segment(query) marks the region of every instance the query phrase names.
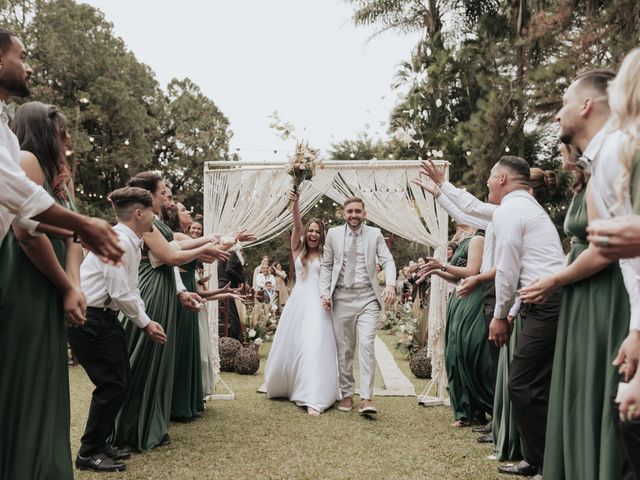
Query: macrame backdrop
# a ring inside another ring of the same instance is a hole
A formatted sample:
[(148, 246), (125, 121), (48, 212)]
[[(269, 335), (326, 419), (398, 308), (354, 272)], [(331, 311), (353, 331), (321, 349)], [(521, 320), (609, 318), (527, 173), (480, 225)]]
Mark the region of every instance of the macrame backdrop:
[[(311, 181), (304, 182), (300, 189), (300, 209), (304, 216), (324, 194), (340, 205), (348, 196), (358, 196), (366, 203), (367, 219), (386, 230), (411, 241), (434, 248), (436, 258), (445, 262), (448, 234), (448, 215), (427, 192), (412, 184), (410, 180), (418, 176), (420, 161), (378, 161), (356, 160), (352, 161), (325, 161)], [(257, 163), (218, 161), (205, 164), (204, 230), (206, 234), (214, 232), (223, 233), (244, 229), (256, 234), (257, 240), (242, 246), (248, 248), (274, 238), (290, 227), (292, 222), (287, 196), (292, 187), (292, 178), (288, 175), (289, 163)], [(445, 396), (446, 378), (444, 367), (444, 346), (446, 299), (446, 282), (434, 274), (432, 278), (429, 312), (429, 329), (428, 348), (431, 358), (438, 399), (443, 400)], [(219, 360), (217, 352), (218, 333), (217, 302), (213, 302), (209, 311), (211, 342), (215, 357), (216, 377), (219, 372)], [(217, 270), (213, 264), (210, 268), (212, 286), (217, 285)], [(440, 161), (448, 170), (448, 162)]]

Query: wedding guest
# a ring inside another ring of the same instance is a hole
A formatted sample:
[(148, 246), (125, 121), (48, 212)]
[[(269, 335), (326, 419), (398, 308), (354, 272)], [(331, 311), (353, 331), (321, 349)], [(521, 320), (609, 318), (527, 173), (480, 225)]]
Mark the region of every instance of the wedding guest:
[[(600, 188), (610, 213), (614, 215), (613, 219), (593, 221), (588, 228), (590, 244), (599, 253), (610, 259), (618, 259), (625, 275), (625, 286), (632, 302), (631, 317), (625, 337), (613, 362), (626, 382), (630, 381), (628, 392), (617, 391), (621, 401), (620, 406), (613, 404), (613, 418), (618, 444), (622, 478), (640, 478), (640, 462), (636, 453), (640, 447), (640, 423), (637, 418), (638, 362), (640, 355), (640, 322), (638, 318), (638, 275), (640, 271), (640, 249), (628, 248), (634, 243), (628, 241), (634, 232), (635, 218), (640, 209), (640, 136), (638, 132), (640, 100), (638, 74), (640, 67), (640, 49), (634, 49), (625, 57), (618, 74), (608, 87), (609, 103), (612, 113), (610, 133), (604, 141), (595, 166), (594, 177), (598, 174), (608, 175)], [(617, 205), (611, 205), (612, 195), (605, 182), (613, 180), (618, 194)], [(597, 168), (602, 162), (603, 168)]]
[(112, 441), (115, 446), (142, 451), (170, 443), (171, 439), (168, 430), (171, 406), (176, 342), (175, 336), (176, 308), (176, 294), (183, 305), (198, 309), (199, 297), (177, 286), (177, 279), (173, 267), (184, 264), (204, 255), (214, 258), (226, 259), (227, 255), (212, 244), (212, 238), (206, 237), (190, 241), (200, 245), (195, 248), (175, 250), (169, 242), (174, 242), (174, 234), (157, 216), (165, 202), (165, 183), (161, 176), (152, 172), (143, 172), (130, 179), (129, 186), (144, 188), (152, 194), (155, 217), (153, 230), (143, 235), (144, 245), (139, 271), (139, 283), (141, 296), (146, 306), (146, 313), (161, 325), (167, 334), (167, 343), (161, 346), (149, 341), (131, 321), (124, 320), (131, 365), (132, 380), (122, 407), (118, 415)]
[(277, 300), (277, 292), (275, 288), (271, 282), (267, 280), (263, 293), (263, 301), (271, 305), (276, 304)]
[(447, 262), (449, 262), (455, 252), (456, 248), (457, 250), (457, 245), (455, 242), (451, 241), (449, 241), (447, 245)]
[[(228, 260), (217, 262), (218, 288), (222, 288), (228, 284), (231, 288), (235, 289), (243, 287), (245, 283), (244, 268), (244, 258), (236, 251), (232, 251)], [(242, 323), (238, 306), (232, 298), (224, 302), (227, 306), (229, 325), (229, 336), (240, 341), (243, 339)], [(219, 312), (220, 318), (219, 322), (220, 330), (220, 336), (224, 335), (224, 325), (221, 316), (223, 312)]]
[[(175, 357), (173, 375), (173, 390), (170, 416), (171, 420), (183, 422), (190, 421), (201, 415), (204, 409), (199, 331), (199, 311), (183, 308), (181, 303), (176, 298), (177, 318), (175, 326)], [(182, 204), (175, 201), (173, 206), (169, 206), (165, 212), (167, 216), (165, 222), (172, 230), (175, 240), (180, 241), (192, 238), (185, 234), (193, 222), (190, 214)], [(179, 266), (179, 274), (185, 289), (190, 292), (196, 292), (196, 282), (195, 273), (198, 257), (189, 262)]]
[(6, 103), (11, 96), (24, 97), (30, 95), (29, 82), (33, 70), (26, 62), (27, 53), (23, 44), (14, 33), (4, 28), (0, 28), (0, 98), (0, 175), (0, 244), (9, 230), (13, 220), (16, 215), (26, 219), (31, 218), (43, 223), (39, 229), (45, 228), (45, 224), (61, 227), (73, 232), (64, 232), (67, 237), (76, 232), (83, 243), (89, 250), (94, 251), (105, 261), (117, 261), (123, 253), (118, 244), (118, 240), (108, 223), (100, 219), (86, 217), (66, 208), (50, 196), (43, 187), (30, 180), (20, 165), (20, 147), (15, 136), (8, 127), (9, 116)]
[(270, 282), (273, 286), (275, 283), (275, 277), (271, 274), (269, 266), (262, 264), (260, 273), (257, 275), (255, 285), (256, 290), (263, 290), (265, 286), (266, 282)]
[[(3, 372), (0, 376), (0, 417), (3, 423), (0, 432), (0, 478), (15, 479), (73, 478), (68, 432), (70, 428), (66, 319), (71, 326), (81, 325), (85, 320), (86, 303), (80, 287), (79, 269), (82, 258), (82, 248), (70, 238), (52, 234), (33, 236), (15, 222), (0, 248), (0, 363)], [(0, 147), (0, 157), (7, 154), (7, 147), (15, 151), (16, 159), (20, 147), (20, 164), (32, 183), (40, 187), (30, 189), (37, 196), (41, 186), (61, 208), (75, 209), (74, 189), (66, 154), (68, 143), (66, 120), (56, 107), (37, 102), (23, 104), (17, 111), (12, 125), (17, 135), (10, 136), (5, 123), (0, 123), (0, 135), (11, 140), (11, 144)], [(14, 68), (19, 56), (8, 62), (2, 46), (3, 34), (0, 30), (1, 78)], [(9, 48), (18, 48), (16, 38)], [(3, 214), (1, 220), (13, 218)]]
[[(514, 303), (518, 287), (530, 284), (535, 279), (541, 276), (554, 274), (562, 268), (564, 256), (557, 231), (546, 212), (530, 194), (530, 167), (524, 159), (513, 156), (503, 156), (493, 167), (487, 183), (489, 190), (489, 202), (500, 206), (493, 213), (496, 276), (495, 281), (496, 298), (494, 316), (490, 325), (490, 338), (500, 347), (507, 343), (512, 328), (507, 317)], [(560, 298), (560, 292), (556, 292), (544, 305), (525, 305), (519, 310), (524, 324), (514, 353), (509, 376), (509, 391), (522, 443), (522, 451), (525, 464), (499, 467), (500, 472), (524, 475), (540, 474), (543, 463), (549, 387), (550, 383)]]
[(199, 222), (196, 221), (192, 222), (189, 228), (188, 234), (194, 239), (199, 238), (203, 235), (203, 227), (201, 223)]
[[(467, 427), (472, 422), (486, 424), (486, 414), (492, 414), (494, 390), (494, 369), (489, 344), (486, 340), (486, 325), (483, 305), (485, 292), (481, 289), (477, 289), (470, 295), (462, 298), (454, 294), (450, 297), (447, 307), (447, 318), (445, 360), (450, 400), (454, 419), (453, 427)], [(476, 228), (466, 225), (457, 225), (463, 232), (457, 249), (449, 263), (443, 263), (430, 256), (422, 274), (435, 274), (452, 283), (456, 282), (460, 279), (479, 273), (483, 258), (484, 237), (477, 234)]]
[(289, 295), (289, 291), (286, 282), (287, 277), (287, 273), (282, 269), (280, 262), (274, 262), (272, 267), (275, 280), (276, 280), (275, 287), (277, 291), (278, 297), (279, 307), (283, 307), (287, 300)]
[(101, 472), (126, 470), (122, 461), (130, 457), (130, 453), (108, 446), (107, 440), (114, 427), (115, 419), (124, 399), (131, 376), (124, 329), (117, 318), (118, 312), (122, 312), (155, 343), (164, 344), (167, 338), (162, 326), (148, 317), (138, 286), (138, 271), (141, 255), (142, 236), (151, 229), (153, 222), (152, 197), (148, 191), (137, 187), (125, 187), (114, 191), (109, 195), (118, 224), (114, 227), (125, 250), (121, 265), (117, 266), (102, 263), (92, 252), (85, 258), (81, 267), (81, 287), (87, 298), (87, 320), (83, 325), (69, 329), (69, 343), (95, 387), (84, 433), (75, 463), (77, 469)]
[(261, 262), (254, 270), (252, 280), (252, 286), (255, 290), (256, 289), (257, 281), (257, 277), (262, 271), (263, 266), (265, 266), (269, 267), (269, 262), (270, 264), (269, 257), (267, 256), (263, 256), (261, 260)]

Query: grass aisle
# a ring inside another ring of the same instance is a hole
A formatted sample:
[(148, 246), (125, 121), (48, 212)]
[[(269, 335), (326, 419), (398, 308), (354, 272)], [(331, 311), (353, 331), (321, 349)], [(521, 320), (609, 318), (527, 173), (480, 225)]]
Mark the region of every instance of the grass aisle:
[[(449, 426), (452, 421), (448, 407), (419, 407), (416, 398), (378, 397), (375, 402), (381, 412), (376, 420), (369, 420), (354, 413), (346, 414), (333, 409), (317, 418), (310, 417), (300, 408), (287, 401), (272, 401), (256, 391), (263, 381), (263, 371), (270, 344), (263, 344), (261, 368), (257, 375), (247, 376), (224, 373), (223, 378), (237, 395), (236, 401), (219, 401), (211, 403), (202, 418), (190, 424), (171, 424), (172, 444), (145, 454), (134, 455), (127, 463), (127, 471), (121, 474), (94, 474), (76, 471), (76, 479), (325, 479), (467, 479), (480, 480), (505, 478), (496, 472), (497, 463), (486, 459), (491, 448), (475, 443), (475, 435), (468, 429), (454, 429)], [(72, 435), (72, 450), (75, 457), (86, 419), (92, 386), (81, 367), (70, 368)], [(391, 337), (381, 331), (381, 337), (393, 352), (399, 366), (420, 392), (427, 383), (411, 375), (407, 361), (393, 349)]]

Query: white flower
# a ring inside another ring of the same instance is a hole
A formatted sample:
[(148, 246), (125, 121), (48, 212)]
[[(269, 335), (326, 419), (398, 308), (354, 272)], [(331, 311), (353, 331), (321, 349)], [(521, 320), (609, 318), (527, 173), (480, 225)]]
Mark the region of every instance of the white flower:
[(271, 308), (272, 311), (275, 312), (278, 310), (278, 306), (275, 304), (273, 304)]
[(259, 338), (257, 338), (254, 342), (255, 345), (261, 345), (263, 343), (263, 339)]
[(249, 337), (252, 338), (256, 336), (257, 332), (253, 329), (251, 329), (248, 333)]
[(436, 107), (440, 108), (442, 105), (442, 100), (438, 98), (439, 99), (436, 99), (435, 103)]

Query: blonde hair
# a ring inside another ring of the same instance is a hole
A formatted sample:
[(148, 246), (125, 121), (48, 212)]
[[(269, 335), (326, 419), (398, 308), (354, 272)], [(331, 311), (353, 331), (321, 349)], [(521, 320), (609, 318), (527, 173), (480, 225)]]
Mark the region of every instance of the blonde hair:
[(640, 147), (640, 48), (635, 48), (627, 55), (623, 61), (618, 74), (608, 87), (609, 104), (611, 109), (612, 115), (611, 121), (614, 128), (619, 129), (627, 135), (628, 141), (620, 142), (618, 146), (618, 157), (623, 166), (623, 173), (618, 180), (619, 207), (629, 195), (629, 186), (633, 161)]

